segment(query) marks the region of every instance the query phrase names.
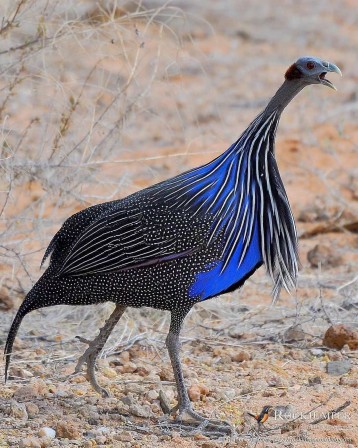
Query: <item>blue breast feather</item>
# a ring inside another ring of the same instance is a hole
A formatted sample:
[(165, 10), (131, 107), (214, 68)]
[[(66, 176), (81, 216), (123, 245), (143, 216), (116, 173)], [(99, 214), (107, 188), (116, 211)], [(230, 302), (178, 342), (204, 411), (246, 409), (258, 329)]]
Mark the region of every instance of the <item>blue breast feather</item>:
[(243, 239), (238, 244), (226, 267), (223, 269), (224, 261), (217, 263), (214, 268), (206, 272), (197, 275), (194, 283), (189, 290), (189, 296), (194, 299), (200, 297), (201, 301), (220, 294), (229, 289), (235, 284), (239, 283), (243, 280), (263, 261), (260, 246), (258, 225), (256, 220), (251, 241), (244, 258), (240, 263), (240, 259), (243, 253), (244, 243)]
[(250, 168), (250, 154), (246, 150), (237, 155), (236, 149), (237, 141), (223, 155), (206, 165), (180, 176), (178, 184), (173, 184), (173, 192), (167, 191), (167, 197), (172, 199), (176, 204), (194, 214), (202, 212), (209, 213), (214, 217), (212, 227), (211, 239), (213, 240), (221, 235), (224, 247), (222, 256), (216, 264), (207, 266), (205, 272), (196, 275), (195, 281), (190, 288), (189, 297), (196, 300), (204, 300), (222, 293), (241, 281), (245, 280), (250, 273), (263, 262), (261, 252), (258, 214), (259, 202), (258, 186)]
[[(195, 279), (189, 290), (189, 297), (195, 300), (205, 300), (242, 284), (261, 264), (265, 264), (278, 290), (286, 277), (290, 279), (291, 264), (285, 260), (294, 252), (294, 225), (284, 188), (281, 184), (277, 187), (279, 179), (272, 154), (274, 138), (279, 116), (274, 112), (269, 116), (259, 115), (235, 143), (219, 157), (205, 165), (182, 174), (158, 187), (158, 195), (162, 194), (164, 186), (165, 190), (164, 198), (171, 207), (185, 210), (193, 216), (204, 215), (212, 217), (212, 225), (207, 245), (218, 242), (222, 245), (221, 255), (217, 261), (205, 267), (204, 271), (196, 274)], [(274, 242), (273, 235), (280, 235)]]

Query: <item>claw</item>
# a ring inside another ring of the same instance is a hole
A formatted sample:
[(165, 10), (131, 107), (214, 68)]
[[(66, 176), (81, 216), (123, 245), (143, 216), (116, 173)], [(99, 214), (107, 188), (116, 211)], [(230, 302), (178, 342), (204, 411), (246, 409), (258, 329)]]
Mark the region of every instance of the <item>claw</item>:
[(75, 368), (75, 373), (78, 374), (81, 370), (84, 364), (87, 364), (87, 370), (86, 368), (87, 377), (90, 383), (95, 390), (104, 398), (108, 397), (110, 396), (109, 392), (98, 384), (95, 372), (96, 359), (101, 349), (98, 345), (96, 339), (94, 341), (90, 341), (84, 338), (77, 336), (77, 339), (84, 343), (88, 344), (88, 347), (84, 353), (79, 359)]
[(110, 396), (107, 390), (99, 385), (96, 378), (95, 371), (96, 359), (104, 346), (113, 329), (124, 312), (126, 308), (126, 306), (120, 304), (116, 304), (115, 308), (103, 327), (101, 328), (97, 337), (92, 341), (89, 340), (80, 336), (75, 337), (80, 341), (88, 345), (87, 349), (78, 361), (75, 369), (75, 373), (79, 373), (83, 365), (87, 363), (87, 378), (94, 389), (105, 398)]
[[(182, 406), (176, 405), (170, 412), (171, 415), (178, 413), (174, 421), (181, 424), (182, 423), (189, 425), (192, 429), (186, 435), (207, 434), (234, 434), (234, 429), (228, 422), (212, 419), (207, 418), (192, 409), (191, 404)], [(197, 424), (197, 426), (193, 427), (192, 424)]]

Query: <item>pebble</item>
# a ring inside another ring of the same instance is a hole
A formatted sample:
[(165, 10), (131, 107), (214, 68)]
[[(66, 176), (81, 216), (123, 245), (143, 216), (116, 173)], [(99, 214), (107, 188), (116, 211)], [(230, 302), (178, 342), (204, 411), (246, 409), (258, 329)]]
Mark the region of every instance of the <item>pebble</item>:
[(18, 419), (25, 421), (28, 419), (28, 416), (25, 404), (23, 403), (19, 403), (15, 400), (11, 400), (10, 405), (10, 415), (15, 418)]
[[(115, 369), (114, 369), (110, 367), (104, 367), (103, 369), (102, 367), (101, 373), (108, 378), (112, 379), (117, 377), (118, 375), (118, 374)], [(124, 373), (126, 373), (125, 371)]]
[(56, 436), (56, 431), (52, 428), (48, 427), (44, 427), (40, 429), (38, 434), (39, 434), (40, 437), (46, 437), (50, 439), (54, 439)]
[(318, 384), (321, 384), (322, 382), (321, 377), (317, 376), (313, 377), (308, 379), (308, 385), (311, 386)]
[(276, 387), (280, 388), (281, 387), (283, 388), (288, 387), (288, 381), (284, 379), (281, 377), (272, 377), (272, 378), (268, 380), (268, 385), (272, 387)]
[(83, 448), (93, 448), (97, 447), (97, 444), (95, 440), (88, 440), (83, 443)]
[(188, 388), (188, 394), (191, 401), (204, 401), (206, 396), (208, 396), (210, 392), (208, 387), (204, 385), (200, 384), (198, 385), (194, 385)]
[(351, 364), (352, 364), (350, 360), (345, 360), (341, 361), (332, 361), (327, 363), (327, 373), (331, 375), (337, 376), (342, 375), (349, 372), (351, 368)]
[(147, 388), (144, 387), (143, 384), (139, 383), (128, 383), (130, 384), (126, 384), (124, 390), (124, 394), (132, 393), (138, 395), (140, 394), (141, 395), (145, 392)]
[(228, 399), (230, 400), (234, 398), (237, 394), (235, 389), (231, 388), (225, 388), (220, 394), (221, 397), (226, 400)]
[(28, 379), (33, 377), (33, 373), (25, 369), (17, 367), (12, 367), (11, 370), (11, 376)]
[(305, 340), (307, 335), (307, 332), (305, 332), (301, 324), (297, 324), (297, 325), (292, 326), (285, 331), (284, 334), (284, 339), (286, 342), (291, 341), (296, 341)]
[(130, 355), (129, 351), (124, 351), (119, 354), (118, 359), (122, 364), (125, 364), (129, 362), (130, 360)]
[(150, 370), (143, 366), (138, 366), (140, 367), (137, 367), (136, 373), (141, 376), (144, 377), (148, 376), (150, 372)]
[(358, 349), (358, 331), (348, 326), (341, 324), (338, 325), (333, 325), (327, 329), (322, 342), (322, 344), (330, 348), (334, 348), (340, 350), (346, 343), (352, 351)]
[(35, 403), (29, 402), (25, 404), (27, 413), (29, 418), (35, 418), (39, 413), (39, 408)]
[(136, 372), (137, 368), (137, 365), (134, 363), (130, 361), (125, 364), (121, 366), (118, 367), (118, 371), (121, 373), (132, 373)]
[(309, 350), (312, 355), (315, 356), (323, 356), (325, 352), (325, 351), (319, 348), (313, 348)]
[(23, 386), (16, 390), (14, 394), (14, 398), (20, 398), (25, 399), (25, 398), (42, 396), (47, 395), (47, 394), (49, 390), (46, 384), (43, 380), (35, 380), (30, 383), (30, 384)]
[(251, 354), (245, 351), (241, 351), (237, 353), (236, 353), (231, 356), (231, 360), (235, 362), (242, 362), (247, 361), (251, 359)]
[(146, 395), (147, 395), (147, 399), (151, 402), (158, 399), (159, 398), (159, 394), (156, 390), (152, 389), (154, 390), (149, 390)]
[(163, 381), (174, 381), (174, 375), (172, 369), (167, 367), (162, 367), (162, 368), (159, 373), (160, 380)]
[(36, 437), (26, 437), (28, 438), (21, 439), (19, 443), (19, 448), (42, 448), (42, 444), (40, 439)]
[(128, 431), (122, 431), (122, 432), (118, 434), (114, 437), (116, 441), (117, 440), (123, 442), (131, 442), (133, 441), (133, 437), (131, 433)]
[(318, 268), (319, 266), (326, 267), (334, 267), (339, 266), (342, 262), (342, 258), (335, 253), (330, 246), (321, 244), (317, 244), (316, 246), (307, 253), (307, 258), (312, 267)]
[(340, 378), (339, 384), (341, 385), (358, 388), (358, 378), (354, 378), (344, 377), (344, 376)]
[(66, 421), (59, 421), (56, 427), (56, 431), (57, 437), (62, 438), (72, 439), (76, 439), (80, 438), (81, 435), (79, 430), (77, 426), (70, 422)]
[(107, 438), (105, 436), (101, 435), (100, 435), (96, 437), (96, 442), (101, 445), (102, 445), (106, 444), (107, 440)]
[(143, 406), (138, 403), (135, 404), (132, 404), (129, 408), (129, 412), (133, 415), (139, 417), (148, 418), (153, 417), (153, 413), (149, 405), (143, 405)]

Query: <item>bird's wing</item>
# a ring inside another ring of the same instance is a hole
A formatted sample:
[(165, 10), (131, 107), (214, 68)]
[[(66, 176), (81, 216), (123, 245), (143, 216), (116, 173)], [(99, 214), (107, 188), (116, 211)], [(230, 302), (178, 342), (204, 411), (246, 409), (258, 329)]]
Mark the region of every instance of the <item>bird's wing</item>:
[(78, 235), (87, 227), (102, 215), (107, 208), (111, 206), (109, 204), (113, 204), (117, 201), (113, 201), (92, 206), (76, 213), (66, 220), (58, 232), (54, 235), (47, 248), (41, 262), (41, 267), (48, 257), (52, 254), (51, 261), (61, 258), (64, 253), (69, 249)]
[(69, 275), (74, 276), (114, 272), (148, 265), (183, 257), (196, 251), (200, 244), (198, 238), (192, 236), (187, 238), (178, 238), (170, 224), (174, 219), (177, 224), (180, 220), (181, 230), (186, 226), (189, 230), (193, 223), (180, 214), (166, 210), (143, 209), (132, 207), (123, 207), (118, 210), (103, 214), (88, 225), (74, 240), (70, 248), (62, 255), (60, 265), (57, 270), (57, 275)]

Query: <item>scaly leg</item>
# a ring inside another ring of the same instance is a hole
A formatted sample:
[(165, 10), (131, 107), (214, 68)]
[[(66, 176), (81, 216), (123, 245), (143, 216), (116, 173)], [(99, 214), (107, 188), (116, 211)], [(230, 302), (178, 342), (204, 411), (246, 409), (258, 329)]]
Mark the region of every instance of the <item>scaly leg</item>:
[(88, 344), (88, 348), (79, 359), (75, 369), (75, 373), (79, 373), (82, 367), (86, 362), (87, 366), (87, 373), (88, 379), (94, 389), (104, 397), (108, 397), (109, 393), (98, 384), (95, 373), (95, 366), (97, 357), (102, 350), (112, 331), (115, 326), (123, 314), (127, 306), (119, 304), (116, 304), (116, 306), (110, 317), (106, 320), (105, 325), (101, 328), (98, 336), (94, 340), (90, 341), (77, 335), (77, 338), (82, 342)]
[(178, 393), (178, 404), (172, 409), (171, 414), (178, 412), (177, 420), (185, 422), (198, 422), (199, 424), (196, 432), (201, 432), (203, 428), (212, 429), (221, 432), (228, 433), (232, 433), (232, 428), (228, 423), (217, 420), (210, 420), (202, 416), (193, 409), (185, 384), (179, 354), (180, 347), (179, 336), (183, 321), (189, 310), (173, 310), (171, 316), (171, 323), (169, 332), (166, 340), (166, 344), (172, 365)]

